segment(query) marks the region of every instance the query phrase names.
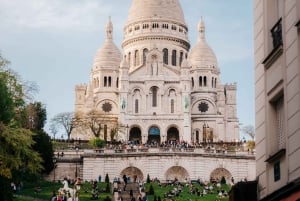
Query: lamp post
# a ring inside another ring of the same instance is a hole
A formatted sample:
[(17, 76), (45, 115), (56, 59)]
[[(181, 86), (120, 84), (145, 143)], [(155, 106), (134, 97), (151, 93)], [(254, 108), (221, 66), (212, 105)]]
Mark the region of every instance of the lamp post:
[(76, 166), (75, 175), (75, 179), (77, 179), (78, 173), (77, 164), (78, 154), (79, 148), (77, 147), (75, 148), (76, 152)]
[(194, 141), (195, 137), (195, 132), (192, 132), (191, 140), (193, 145), (195, 144), (195, 139)]
[(127, 123), (126, 128), (126, 135), (127, 143), (129, 141), (129, 137), (128, 132), (129, 127)]
[(243, 151), (246, 151), (246, 146), (247, 146), (245, 137), (243, 135), (242, 141)]

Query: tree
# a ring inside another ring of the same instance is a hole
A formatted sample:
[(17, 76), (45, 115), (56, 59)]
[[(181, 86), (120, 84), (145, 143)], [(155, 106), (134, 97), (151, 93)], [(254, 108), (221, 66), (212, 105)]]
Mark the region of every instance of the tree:
[(32, 138), (34, 134), (29, 130), (24, 128), (23, 129), (18, 117), (25, 106), (25, 100), (23, 92), (23, 87), (17, 75), (10, 70), (7, 66), (10, 63), (0, 55), (0, 96), (1, 94), (0, 103), (0, 175), (8, 178), (12, 178), (12, 172), (21, 168), (26, 169), (32, 172), (39, 172), (42, 168), (41, 163), (42, 159), (40, 158), (39, 154), (32, 149), (34, 142)]
[(99, 136), (100, 138), (100, 133), (102, 129), (102, 126), (100, 117), (95, 110), (93, 110), (87, 114), (84, 121), (86, 125), (92, 132), (94, 136), (98, 138)]
[(248, 125), (244, 127), (243, 126), (242, 130), (244, 133), (251, 137), (252, 140), (254, 140), (255, 136), (255, 130), (253, 126), (252, 125)]
[(89, 142), (90, 145), (95, 148), (103, 148), (105, 144), (105, 141), (101, 139), (96, 137), (97, 138), (92, 138)]
[(108, 172), (105, 177), (105, 183), (109, 183), (110, 182), (108, 174)]
[(111, 129), (110, 136), (111, 141), (116, 140), (118, 138), (118, 134), (119, 132), (123, 132), (123, 127), (125, 126), (123, 126), (119, 123), (115, 123)]
[(54, 139), (55, 139), (56, 133), (57, 135), (58, 130), (55, 124), (51, 123), (50, 126), (50, 128), (49, 128), (52, 134)]
[(5, 81), (2, 76), (2, 74), (0, 74), (0, 112), (0, 121), (1, 121), (5, 124), (7, 124), (13, 119), (14, 115), (14, 104), (7, 87)]
[(150, 195), (154, 195), (155, 194), (154, 189), (151, 183), (149, 189), (148, 194)]
[(51, 140), (48, 134), (43, 130), (37, 130), (39, 131), (35, 131), (35, 135), (33, 137), (33, 141), (34, 139), (35, 143), (32, 148), (37, 152), (39, 153), (43, 160), (41, 164), (43, 166), (42, 173), (48, 174), (53, 170), (54, 166), (53, 160), (54, 154), (54, 152)]
[(20, 80), (20, 78), (12, 71), (8, 67), (9, 62), (3, 58), (0, 53), (0, 127), (0, 187), (0, 200), (12, 200), (12, 194), (9, 180), (12, 178), (14, 173), (22, 170), (31, 173), (39, 173), (42, 169), (42, 159), (38, 152), (34, 151), (32, 148), (35, 143), (33, 139), (34, 133), (30, 130), (23, 127), (22, 118), (25, 115), (23, 111), (26, 106), (26, 102), (28, 98), (24, 92), (26, 87)]
[(91, 110), (91, 111), (85, 114), (81, 113), (77, 113), (75, 114), (74, 123), (76, 127), (80, 127), (87, 130), (91, 131), (93, 135), (97, 138), (105, 139), (103, 141), (107, 142), (109, 136), (111, 141), (112, 141), (116, 138), (117, 134), (120, 129), (120, 127), (117, 121), (117, 118), (112, 115), (104, 113), (102, 113), (96, 110)]
[(54, 168), (53, 157), (53, 149), (51, 140), (48, 134), (43, 130), (47, 117), (46, 109), (44, 105), (40, 102), (35, 102), (27, 104), (22, 112), (22, 117), (21, 119), (22, 123), (22, 127), (25, 128), (30, 129), (34, 134), (33, 136), (34, 144), (32, 147), (35, 151), (39, 153), (43, 160), (42, 164), (43, 168), (42, 173), (50, 173), (50, 171)]
[(224, 176), (222, 176), (221, 180), (221, 184), (226, 184), (226, 180)]
[(0, 187), (1, 185), (0, 192), (0, 200), (11, 201), (13, 201), (13, 193), (12, 189), (10, 185), (11, 181), (7, 178), (0, 175)]
[(151, 175), (147, 174), (147, 183), (150, 183), (151, 181), (150, 176)]
[(70, 136), (72, 131), (75, 127), (74, 114), (73, 112), (63, 112), (54, 116), (51, 121), (54, 126), (55, 124), (57, 128), (60, 127), (62, 127), (65, 131), (67, 135), (68, 139), (70, 139)]
[(46, 109), (44, 105), (40, 102), (33, 102), (35, 103), (30, 103), (25, 107), (23, 112), (21, 113), (23, 114), (21, 120), (23, 125), (21, 126), (23, 127), (32, 130), (42, 130), (44, 127), (47, 117), (46, 113)]
[(0, 124), (0, 156), (0, 175), (8, 178), (12, 178), (12, 171), (14, 170), (25, 169), (31, 172), (36, 173), (40, 172), (42, 169), (42, 159), (38, 153), (32, 149), (33, 144), (34, 146), (33, 134), (30, 130), (22, 128), (17, 128), (9, 127), (1, 123)]

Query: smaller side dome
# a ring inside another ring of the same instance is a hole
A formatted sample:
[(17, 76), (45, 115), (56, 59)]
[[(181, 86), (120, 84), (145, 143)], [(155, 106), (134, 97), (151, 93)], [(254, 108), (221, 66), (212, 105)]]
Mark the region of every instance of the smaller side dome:
[(114, 43), (113, 40), (113, 26), (110, 18), (109, 16), (109, 20), (106, 26), (106, 39), (104, 43), (101, 48), (98, 49), (94, 58), (93, 68), (118, 68), (122, 59), (121, 51), (118, 48)]
[(218, 68), (217, 58), (216, 58), (215, 54), (211, 48), (206, 42), (205, 37), (205, 25), (202, 19), (201, 20), (198, 25), (198, 29), (199, 35), (198, 40), (196, 44), (191, 50), (189, 56), (189, 60), (193, 68)]

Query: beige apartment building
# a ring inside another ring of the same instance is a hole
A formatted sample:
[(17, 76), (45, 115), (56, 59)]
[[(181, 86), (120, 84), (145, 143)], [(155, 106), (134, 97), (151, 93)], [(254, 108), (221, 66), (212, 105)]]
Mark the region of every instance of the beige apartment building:
[(259, 184), (258, 186), (259, 200), (300, 200), (300, 91), (300, 5), (300, 0), (254, 0), (254, 19), (255, 59), (255, 91), (256, 137), (256, 173)]

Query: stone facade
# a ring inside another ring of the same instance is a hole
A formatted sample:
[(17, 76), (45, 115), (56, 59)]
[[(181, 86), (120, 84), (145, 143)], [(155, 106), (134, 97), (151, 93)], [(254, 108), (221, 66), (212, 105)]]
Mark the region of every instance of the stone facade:
[(66, 177), (72, 179), (79, 177), (85, 181), (98, 180), (100, 175), (104, 180), (106, 173), (111, 180), (116, 177), (121, 178), (125, 174), (132, 179), (136, 177), (140, 180), (146, 181), (148, 173), (151, 179), (156, 178), (163, 182), (177, 178), (179, 181), (194, 180), (209, 181), (212, 179), (219, 180), (224, 176), (228, 184), (233, 176), (236, 183), (245, 179), (250, 180), (255, 180), (255, 155), (243, 152), (222, 153), (215, 150), (207, 151), (203, 149), (194, 149), (193, 151), (181, 150), (165, 150), (163, 151), (158, 148), (151, 148), (146, 150), (124, 150), (116, 153), (116, 150), (105, 149), (100, 152), (96, 152), (92, 150), (79, 150), (79, 152), (64, 150), (65, 156), (57, 158), (57, 164), (56, 169), (46, 178), (50, 180), (62, 180)]
[(280, 1), (274, 1), (268, 0), (264, 1), (254, 0), (254, 27), (255, 49), (255, 98), (256, 104), (255, 108), (256, 118), (256, 170), (259, 183), (259, 195), (261, 200), (295, 200), (300, 197), (299, 187), (300, 185), (300, 162), (299, 158), (300, 154), (300, 84), (300, 39), (299, 34), (300, 4), (300, 0)]
[[(124, 29), (124, 39), (122, 45), (122, 54), (113, 41), (113, 26), (110, 18), (106, 28), (106, 40), (101, 48), (97, 51), (90, 75), (90, 83), (76, 86), (75, 112), (80, 117), (88, 116), (91, 112), (102, 117), (102, 129), (99, 137), (109, 140), (137, 141), (142, 142), (183, 141), (194, 143), (218, 141), (239, 141), (239, 122), (237, 117), (236, 96), (237, 87), (235, 83), (223, 85), (220, 81), (220, 71), (215, 54), (206, 42), (205, 37), (205, 26), (202, 19), (198, 26), (199, 36), (198, 41), (191, 49), (188, 37), (188, 28), (184, 19), (184, 15), (178, 0), (165, 1), (161, 0), (133, 0)], [(89, 139), (94, 136), (89, 129), (81, 128), (75, 128), (72, 134), (72, 138)], [(109, 135), (118, 131), (117, 135)]]
[(151, 179), (156, 178), (164, 182), (167, 180), (173, 180), (176, 178), (180, 181), (201, 179), (203, 181), (210, 181), (210, 179), (215, 179), (220, 181), (223, 175), (225, 177), (227, 182), (230, 183), (232, 177), (237, 181), (244, 180), (245, 178), (250, 179), (255, 179), (255, 164), (253, 155), (244, 156), (216, 155), (212, 156), (207, 154), (193, 153), (177, 153), (175, 157), (173, 153), (135, 153), (129, 154), (125, 153), (116, 155), (105, 154), (99, 155), (95, 158), (94, 155), (85, 155), (84, 159), (83, 176), (84, 179), (89, 180), (97, 179), (100, 174), (103, 178), (107, 173), (112, 178), (117, 177), (121, 178), (125, 174), (133, 178), (136, 176), (141, 180), (146, 181), (148, 173)]

